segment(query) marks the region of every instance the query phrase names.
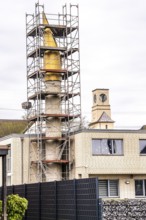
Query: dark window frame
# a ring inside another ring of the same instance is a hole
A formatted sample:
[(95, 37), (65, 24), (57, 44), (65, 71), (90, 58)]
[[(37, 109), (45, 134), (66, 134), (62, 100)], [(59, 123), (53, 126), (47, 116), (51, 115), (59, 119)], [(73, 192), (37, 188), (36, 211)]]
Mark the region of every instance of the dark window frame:
[[(146, 197), (146, 179), (135, 179), (135, 192), (135, 197)], [(139, 187), (137, 186), (136, 186), (136, 182), (140, 181), (139, 182), (141, 181), (142, 185), (142, 192), (141, 196), (139, 192), (138, 194), (136, 190), (138, 189), (136, 187)]]
[[(146, 143), (146, 139), (139, 139), (139, 151), (140, 155), (146, 155), (146, 145), (144, 150), (144, 147), (142, 150), (141, 147), (141, 143), (145, 141)], [(142, 151), (143, 151), (143, 152), (142, 153)]]
[[(99, 181), (98, 179), (99, 189), (99, 197), (102, 198), (118, 198), (119, 196), (119, 179), (100, 179)], [(101, 182), (105, 182), (105, 185), (107, 185), (107, 190), (106, 188), (107, 192), (107, 195), (101, 195), (100, 192), (100, 184)], [(118, 188), (114, 189), (118, 192), (117, 193), (116, 195), (112, 195), (111, 190), (112, 192), (112, 182), (115, 182), (116, 183), (116, 187)]]
[[(93, 138), (92, 141), (92, 156), (103, 156), (101, 155), (106, 156), (104, 155), (110, 156), (108, 155), (115, 156), (121, 156), (125, 153), (122, 152), (124, 151), (123, 146), (123, 139), (113, 138)], [(116, 145), (117, 144), (119, 144), (115, 142), (117, 141), (121, 141), (120, 146), (117, 146), (120, 148), (119, 151)], [(96, 141), (99, 142), (100, 146), (98, 146), (98, 143), (95, 144)], [(105, 146), (103, 145), (105, 141), (106, 142), (108, 143), (105, 143)], [(113, 152), (116, 150), (118, 152)]]
[(11, 144), (8, 145), (10, 149), (9, 148), (8, 153), (6, 157), (7, 167), (7, 175), (12, 173), (12, 155)]

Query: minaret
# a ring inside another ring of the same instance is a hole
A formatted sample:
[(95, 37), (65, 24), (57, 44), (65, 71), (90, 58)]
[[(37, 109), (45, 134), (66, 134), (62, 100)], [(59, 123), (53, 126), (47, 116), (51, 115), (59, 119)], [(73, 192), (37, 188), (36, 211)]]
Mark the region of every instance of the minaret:
[[(49, 50), (44, 53), (44, 68), (46, 72), (44, 79), (46, 88), (46, 93), (50, 94), (46, 96), (45, 101), (45, 114), (52, 114), (56, 115), (61, 113), (61, 99), (59, 95), (57, 95), (61, 93), (61, 74), (56, 71), (61, 69), (61, 62), (60, 53), (57, 51), (53, 51)], [(46, 121), (46, 137), (56, 137), (60, 138), (61, 136), (61, 122), (59, 118), (57, 117), (49, 117)], [(52, 141), (48, 140), (50, 141), (46, 141), (45, 148), (46, 156), (45, 160), (56, 160), (58, 159), (59, 151), (58, 142), (56, 141)], [(53, 163), (49, 163), (47, 166), (46, 175), (46, 181), (49, 181), (51, 175), (51, 181), (56, 180), (61, 180), (61, 174), (62, 176), (61, 168), (60, 164)], [(53, 36), (51, 29), (47, 27), (44, 32), (44, 46), (47, 47), (47, 46), (56, 48), (57, 44)], [(44, 13), (43, 16), (43, 23), (44, 25), (48, 24), (48, 21)]]
[(92, 111), (92, 120), (90, 124), (89, 125), (90, 128), (95, 129), (113, 129), (114, 125), (114, 121), (111, 118), (111, 111), (109, 101), (109, 90), (107, 89), (96, 89), (92, 91), (93, 102)]
[(38, 2), (35, 6), (35, 14), (26, 14), (26, 36), (27, 70), (27, 102), (23, 103), (25, 108), (27, 111), (27, 117), (30, 126), (28, 131), (30, 135), (30, 182), (34, 182), (66, 180), (69, 179), (72, 161), (70, 156), (72, 152), (70, 148), (71, 144), (70, 132), (77, 130), (81, 120), (80, 78), (80, 60), (79, 37), (79, 12), (78, 5), (69, 5), (69, 11), (67, 5), (62, 6), (62, 14), (46, 14), (44, 11), (44, 5), (39, 5)]

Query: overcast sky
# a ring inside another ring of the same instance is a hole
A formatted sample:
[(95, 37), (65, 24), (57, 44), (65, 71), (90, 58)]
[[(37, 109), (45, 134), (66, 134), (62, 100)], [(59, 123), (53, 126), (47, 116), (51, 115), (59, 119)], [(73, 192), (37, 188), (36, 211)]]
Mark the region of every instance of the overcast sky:
[[(84, 116), (90, 121), (92, 101), (92, 90), (99, 88), (108, 88), (110, 91), (110, 101), (112, 112), (112, 119), (116, 121), (116, 127), (138, 128), (146, 123), (146, 0), (92, 0), (88, 1), (78, 0), (52, 0), (40, 0), (40, 3), (45, 5), (45, 11), (48, 13), (55, 13), (62, 12), (62, 6), (66, 3), (79, 4), (80, 18), (80, 41), (81, 73), (82, 101), (82, 111)], [(6, 0), (1, 2), (0, 25), (0, 114), (0, 119), (21, 118), (25, 113), (21, 109), (21, 103), (26, 101), (26, 58), (25, 13), (34, 13), (36, 0)]]

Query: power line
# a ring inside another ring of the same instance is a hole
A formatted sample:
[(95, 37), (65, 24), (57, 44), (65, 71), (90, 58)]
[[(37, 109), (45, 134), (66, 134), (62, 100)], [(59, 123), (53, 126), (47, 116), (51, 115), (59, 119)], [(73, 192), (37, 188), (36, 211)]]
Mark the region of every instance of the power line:
[[(112, 114), (146, 114), (146, 111), (112, 111)], [(83, 111), (84, 114), (91, 114), (91, 112)]]
[[(120, 111), (114, 111), (116, 112), (112, 111), (112, 114), (146, 114), (146, 111), (137, 111), (133, 112), (131, 111), (122, 111), (124, 112)], [(24, 109), (18, 109), (4, 108), (0, 108), (0, 111), (24, 111)], [(83, 111), (83, 114), (90, 114), (91, 116), (91, 112)]]

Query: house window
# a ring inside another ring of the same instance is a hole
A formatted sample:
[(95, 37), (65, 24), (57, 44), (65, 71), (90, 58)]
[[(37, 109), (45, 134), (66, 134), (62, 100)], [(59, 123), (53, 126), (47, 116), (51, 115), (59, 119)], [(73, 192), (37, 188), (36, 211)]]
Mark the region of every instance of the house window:
[(100, 180), (98, 181), (99, 185), (99, 197), (118, 197), (119, 195), (119, 181), (117, 180)]
[(7, 175), (7, 186), (10, 186), (11, 184), (11, 175)]
[(140, 154), (146, 154), (146, 140), (139, 140), (140, 150)]
[(11, 173), (11, 150), (8, 150), (7, 159), (7, 173)]
[(146, 196), (146, 180), (135, 180), (135, 196)]
[(122, 155), (123, 153), (123, 140), (119, 139), (92, 139), (92, 155)]

